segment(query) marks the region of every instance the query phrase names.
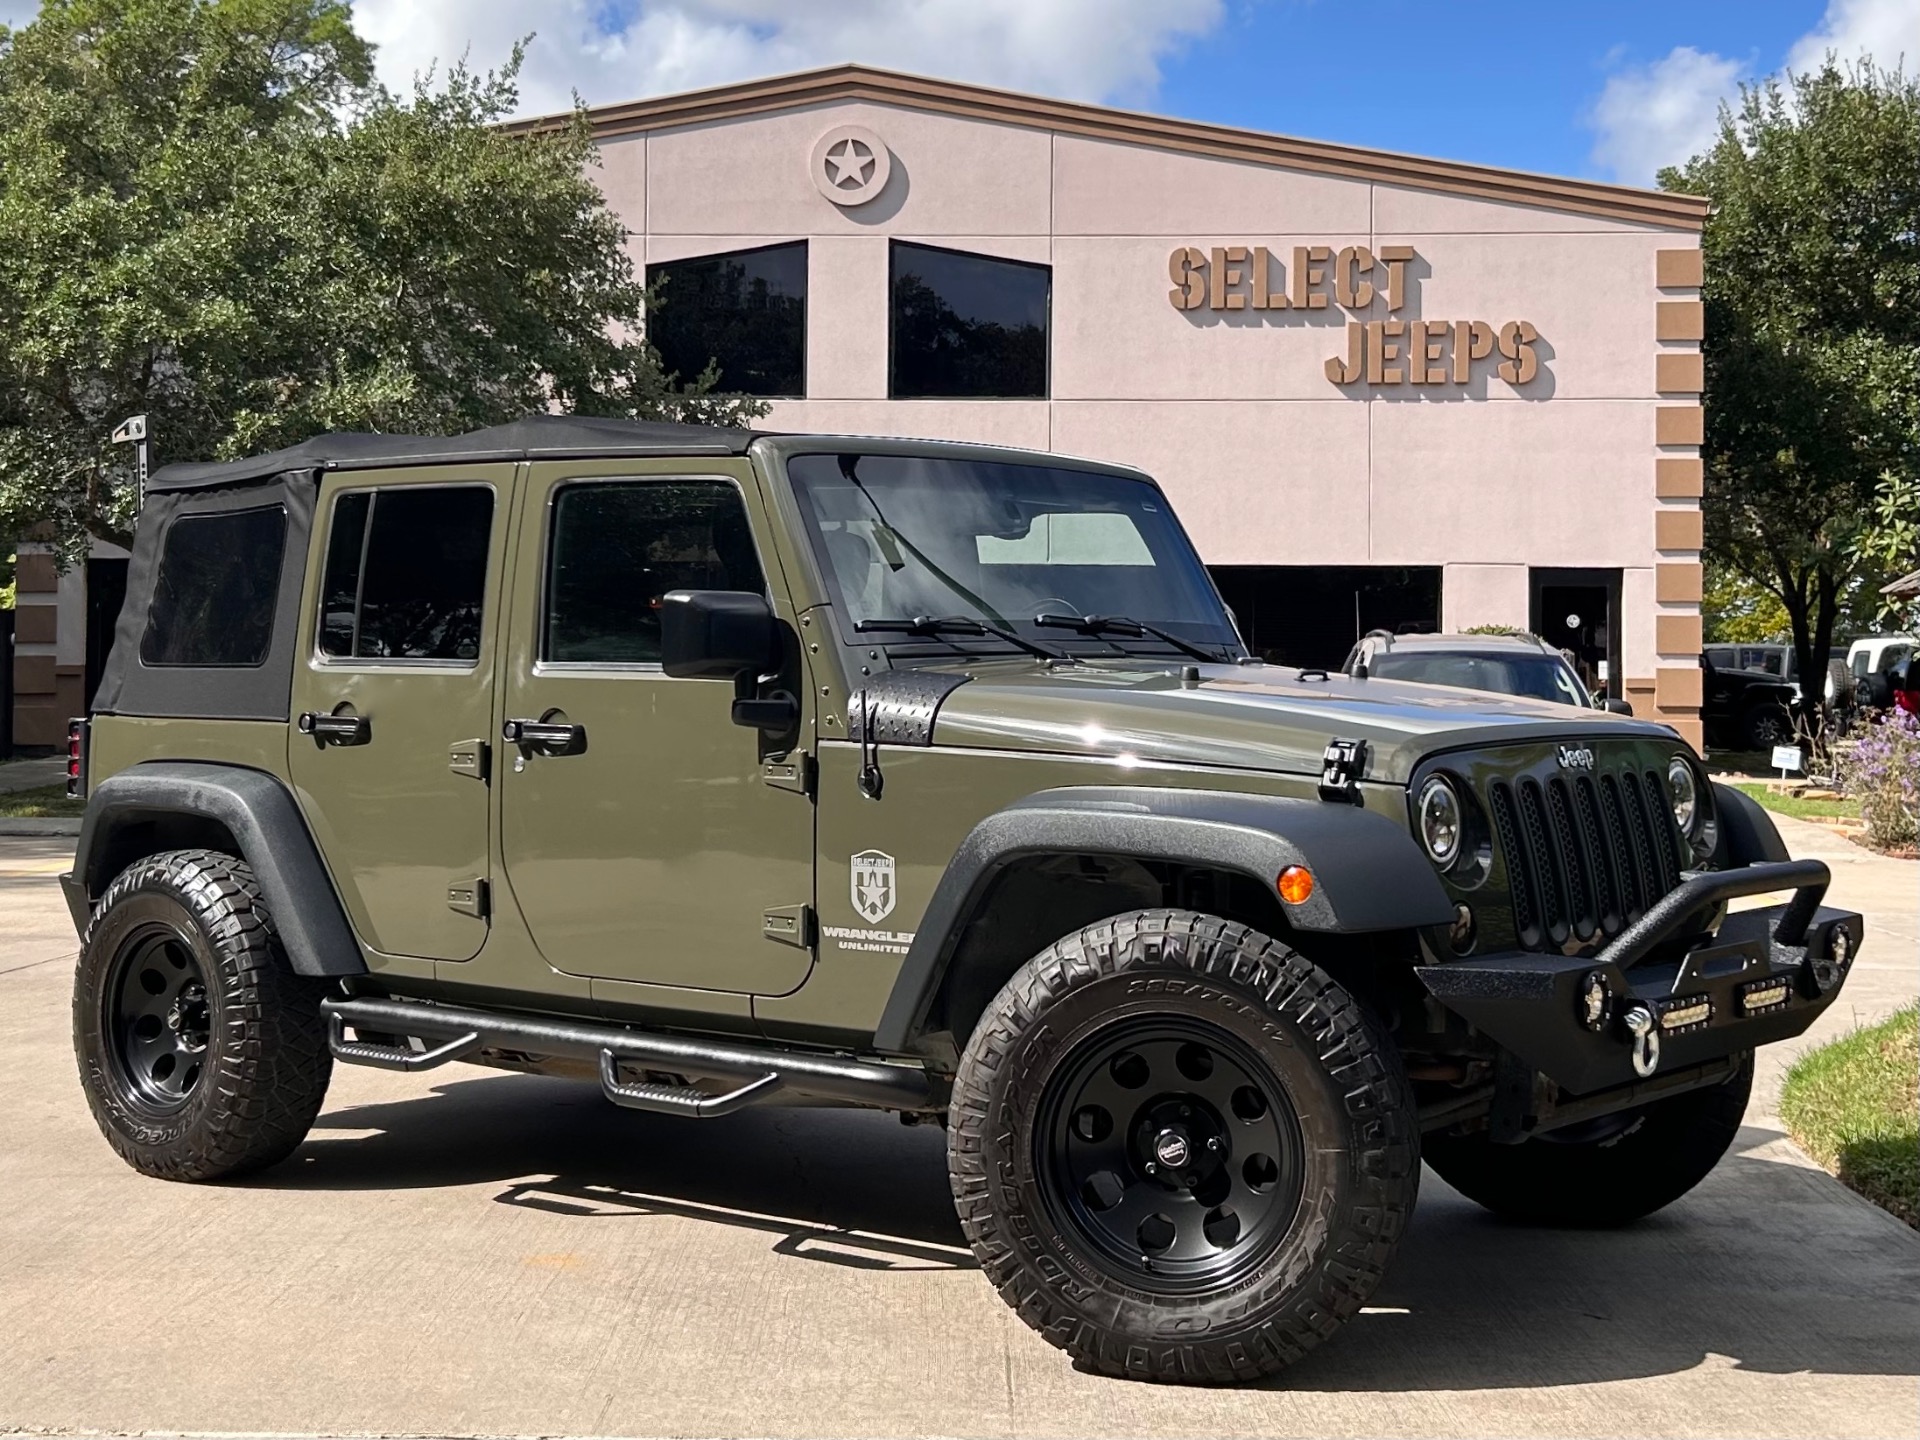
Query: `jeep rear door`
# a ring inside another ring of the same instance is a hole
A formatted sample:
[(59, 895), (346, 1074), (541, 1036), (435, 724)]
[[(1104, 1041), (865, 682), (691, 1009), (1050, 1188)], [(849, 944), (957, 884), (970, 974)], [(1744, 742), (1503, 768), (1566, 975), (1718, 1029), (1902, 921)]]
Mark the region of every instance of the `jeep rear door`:
[(571, 975), (697, 990), (783, 995), (801, 985), (811, 966), (814, 818), (799, 755), (771, 755), (759, 731), (731, 724), (731, 682), (667, 678), (660, 666), (659, 597), (674, 589), (745, 590), (768, 595), (790, 628), (793, 617), (774, 563), (767, 509), (747, 460), (626, 460), (535, 463), (522, 499), (504, 682), (507, 725), (546, 726), (535, 743), (502, 743), (499, 770), (503, 861), (509, 888), (545, 961)]
[(294, 673), (290, 767), (298, 797), (356, 929), (368, 944), (384, 954), (446, 960), (470, 960), (487, 938), (489, 805), (485, 767), (495, 669), (494, 627), (503, 584), (514, 465), (493, 464), (329, 474), (319, 488), (304, 613), (308, 627)]

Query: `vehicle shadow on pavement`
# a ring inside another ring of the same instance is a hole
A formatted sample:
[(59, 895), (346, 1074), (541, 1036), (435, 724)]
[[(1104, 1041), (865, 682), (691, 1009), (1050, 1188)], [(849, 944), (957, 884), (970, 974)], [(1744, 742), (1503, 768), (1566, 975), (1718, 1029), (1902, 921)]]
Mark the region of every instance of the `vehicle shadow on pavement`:
[[(1268, 1385), (1303, 1392), (1451, 1391), (1573, 1385), (1676, 1374), (1702, 1367), (1785, 1374), (1920, 1376), (1920, 1236), (1845, 1192), (1825, 1174), (1782, 1157), (1778, 1131), (1749, 1125), (1712, 1177), (1670, 1209), (1620, 1230), (1558, 1229), (1505, 1222), (1477, 1208), (1427, 1171), (1416, 1215), (1379, 1292), (1343, 1332)], [(757, 1230), (776, 1237), (773, 1253), (865, 1269), (921, 1270), (972, 1267), (947, 1190), (943, 1132), (872, 1112), (769, 1108), (702, 1123), (635, 1114), (608, 1107), (589, 1083), (500, 1075), (438, 1084), (428, 1097), (331, 1109), (293, 1159), (247, 1184), (286, 1189), (392, 1190), (501, 1183), (489, 1201), (595, 1222), (666, 1215)]]
[[(700, 1122), (624, 1111), (607, 1104), (594, 1084), (539, 1077), (500, 1075), (440, 1083), (425, 1097), (328, 1109), (293, 1159), (244, 1183), (269, 1188), (324, 1190), (393, 1190), (509, 1182), (499, 1202), (589, 1218), (675, 1214), (781, 1234), (780, 1252), (833, 1263), (908, 1268), (974, 1266), (953, 1208), (945, 1168), (945, 1132), (936, 1125), (906, 1127), (891, 1115), (838, 1109), (767, 1107)], [(868, 1238), (865, 1259), (846, 1238), (851, 1231)]]

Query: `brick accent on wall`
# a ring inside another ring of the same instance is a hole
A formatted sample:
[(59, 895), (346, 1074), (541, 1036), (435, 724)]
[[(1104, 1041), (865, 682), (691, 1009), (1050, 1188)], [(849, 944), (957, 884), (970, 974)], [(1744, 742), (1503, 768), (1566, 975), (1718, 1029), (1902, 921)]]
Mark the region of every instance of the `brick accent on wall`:
[(1656, 617), (1656, 650), (1662, 655), (1679, 655), (1699, 652), (1703, 645), (1703, 620), (1698, 614), (1663, 614)]
[(1703, 673), (1698, 666), (1690, 667), (1661, 667), (1656, 672), (1656, 704), (1661, 710), (1678, 709), (1698, 711), (1703, 698)]
[(1704, 254), (1697, 246), (1682, 249), (1664, 249), (1656, 252), (1656, 285), (1661, 288), (1699, 288), (1704, 278)]
[(1664, 341), (1698, 341), (1704, 338), (1704, 306), (1699, 300), (1663, 300), (1656, 302), (1656, 339)]
[(1698, 395), (1704, 390), (1704, 357), (1697, 351), (1672, 351), (1656, 354), (1656, 392), (1662, 395)]
[(56, 641), (58, 625), (58, 606), (49, 604), (21, 604), (15, 610), (15, 641), (20, 644), (51, 644)]
[(1663, 457), (1655, 460), (1656, 497), (1663, 499), (1700, 498), (1704, 492), (1703, 461), (1697, 457)]
[(1660, 563), (1655, 566), (1655, 599), (1660, 603), (1697, 604), (1703, 597), (1703, 568), (1698, 562), (1690, 563)]
[(1700, 509), (1675, 507), (1658, 509), (1655, 514), (1655, 546), (1660, 551), (1699, 551), (1703, 543), (1703, 517)]
[(1667, 405), (1656, 407), (1656, 444), (1664, 446), (1698, 446), (1704, 441), (1704, 408), (1699, 405)]
[(49, 695), (56, 693), (57, 670), (55, 657), (50, 654), (16, 654), (13, 661), (14, 689), (18, 696)]
[(29, 552), (18, 555), (16, 567), (16, 591), (20, 595), (56, 592), (58, 588), (58, 574), (53, 555), (45, 552)]

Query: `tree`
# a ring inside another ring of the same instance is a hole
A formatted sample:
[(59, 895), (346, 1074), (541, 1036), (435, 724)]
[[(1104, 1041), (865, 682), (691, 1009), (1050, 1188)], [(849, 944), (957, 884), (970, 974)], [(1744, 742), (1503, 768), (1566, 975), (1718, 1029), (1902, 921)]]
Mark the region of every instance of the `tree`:
[(760, 413), (757, 404), (713, 393), (712, 374), (681, 383), (664, 373), (639, 332), (646, 293), (625, 250), (625, 231), (589, 177), (595, 154), (585, 117), (532, 137), (498, 128), (515, 103), (518, 50), (498, 73), (455, 67), (397, 99), (373, 82), (370, 46), (354, 32), (345, 0), (48, 0), (34, 23), (0, 37), (0, 535), (47, 523), (70, 555), (91, 535), (125, 540), (135, 503), (128, 456), (106, 443), (113, 424), (130, 413), (149, 413), (159, 460), (226, 459), (338, 429), (448, 433), (549, 409), (727, 422)]
[(1844, 70), (1830, 60), (1817, 72), (1743, 89), (1738, 109), (1723, 108), (1716, 144), (1682, 168), (1661, 173), (1662, 186), (1709, 195), (1715, 206), (1705, 225), (1706, 511), (1708, 556), (1778, 598), (1786, 614), (1802, 675), (1823, 675), (1837, 616), (1861, 586), (1862, 536), (1872, 524), (1875, 491), (1885, 478), (1920, 474), (1920, 82), (1866, 63)]

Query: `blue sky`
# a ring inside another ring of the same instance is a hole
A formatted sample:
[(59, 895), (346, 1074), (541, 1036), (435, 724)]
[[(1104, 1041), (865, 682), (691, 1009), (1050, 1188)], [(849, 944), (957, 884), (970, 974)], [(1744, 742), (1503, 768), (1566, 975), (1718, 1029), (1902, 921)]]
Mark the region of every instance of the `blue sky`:
[[(382, 78), (403, 90), (417, 73), (465, 54), (478, 66), (498, 64), (519, 37), (535, 35), (522, 78), (523, 114), (566, 109), (573, 94), (597, 105), (847, 61), (1322, 139), (1546, 172), (1650, 185), (1659, 165), (1683, 161), (1712, 138), (1716, 108), (1745, 81), (1818, 62), (1828, 48), (1920, 69), (1920, 0), (877, 0), (351, 0), (358, 27), (377, 44)], [(0, 23), (30, 19), (38, 0), (0, 0)]]
[(1609, 80), (1658, 63), (1678, 46), (1739, 61), (1748, 75), (1778, 69), (1798, 39), (1815, 28), (1826, 6), (1819, 0), (1481, 0), (1474, 4), (1410, 0), (1371, 0), (1364, 6), (1321, 2), (1231, 6), (1225, 22), (1164, 66), (1157, 108), (1189, 117), (1328, 140), (1569, 175), (1610, 178), (1609, 167), (1594, 157), (1596, 108)]

